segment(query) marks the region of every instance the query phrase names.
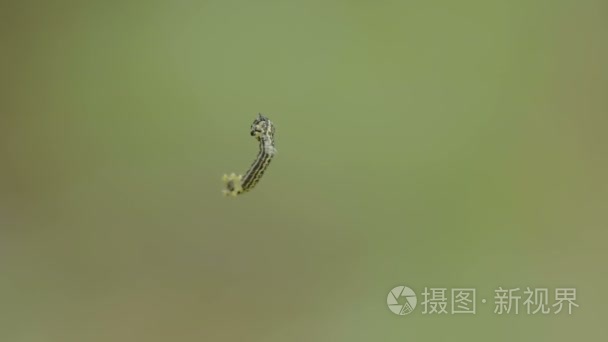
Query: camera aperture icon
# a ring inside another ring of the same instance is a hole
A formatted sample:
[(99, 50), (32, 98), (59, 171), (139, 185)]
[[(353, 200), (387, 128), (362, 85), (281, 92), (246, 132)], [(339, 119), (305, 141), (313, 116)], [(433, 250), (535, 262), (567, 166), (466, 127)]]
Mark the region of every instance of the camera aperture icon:
[(390, 310), (394, 313), (398, 315), (405, 315), (411, 313), (415, 308), (417, 303), (417, 299), (416, 295), (413, 290), (408, 287), (404, 286), (397, 286), (391, 290), (388, 294), (387, 299), (387, 304)]

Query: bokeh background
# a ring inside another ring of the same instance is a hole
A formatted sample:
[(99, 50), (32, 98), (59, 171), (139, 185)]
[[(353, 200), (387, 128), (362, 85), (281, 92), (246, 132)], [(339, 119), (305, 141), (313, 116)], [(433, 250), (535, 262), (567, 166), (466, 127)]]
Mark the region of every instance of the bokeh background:
[[(608, 334), (606, 323), (608, 172), (608, 4), (602, 1), (311, 1), (2, 1), (0, 7), (0, 341), (437, 341), (548, 341), (596, 340)], [(419, 293), (426, 287), (476, 287), (478, 302), (477, 315), (422, 316), (420, 306), (410, 316), (394, 316), (386, 306), (387, 293), (396, 285), (408, 285)], [(570, 315), (494, 315), (493, 290), (499, 287), (576, 287), (579, 307)], [(222, 198), (222, 174), (245, 171), (257, 153), (257, 143), (248, 135), (250, 123), (260, 111), (276, 123), (278, 155), (255, 190), (239, 198)]]

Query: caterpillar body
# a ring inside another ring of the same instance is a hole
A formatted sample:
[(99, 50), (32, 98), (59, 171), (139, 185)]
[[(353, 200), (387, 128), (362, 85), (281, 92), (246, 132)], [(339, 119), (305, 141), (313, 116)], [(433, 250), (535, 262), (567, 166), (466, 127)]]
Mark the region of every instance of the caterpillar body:
[(275, 130), (274, 124), (266, 117), (259, 113), (258, 116), (252, 123), (250, 132), (251, 136), (254, 136), (259, 143), (259, 151), (255, 160), (244, 175), (237, 175), (233, 173), (229, 175), (225, 174), (222, 179), (225, 184), (224, 195), (231, 196), (236, 196), (252, 190), (261, 178), (269, 165), (276, 152), (275, 144), (274, 140)]

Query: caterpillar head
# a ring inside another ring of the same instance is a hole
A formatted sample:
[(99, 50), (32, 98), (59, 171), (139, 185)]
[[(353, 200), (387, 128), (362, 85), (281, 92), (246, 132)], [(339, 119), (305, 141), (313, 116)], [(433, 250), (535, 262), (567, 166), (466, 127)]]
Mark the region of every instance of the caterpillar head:
[(274, 135), (274, 126), (270, 120), (261, 114), (259, 114), (252, 124), (250, 134), (255, 137), (259, 141), (264, 137), (268, 137)]

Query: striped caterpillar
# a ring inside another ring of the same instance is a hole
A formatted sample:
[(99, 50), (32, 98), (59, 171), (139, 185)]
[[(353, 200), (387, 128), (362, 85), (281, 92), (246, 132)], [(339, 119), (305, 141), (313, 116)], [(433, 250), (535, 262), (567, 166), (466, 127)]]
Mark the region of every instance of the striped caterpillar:
[(253, 189), (263, 175), (276, 152), (274, 141), (275, 128), (273, 123), (267, 118), (261, 114), (258, 114), (258, 117), (252, 122), (250, 134), (258, 140), (259, 144), (259, 151), (256, 159), (244, 175), (237, 175), (233, 173), (229, 175), (225, 174), (222, 179), (226, 187), (223, 191), (224, 195), (236, 196), (249, 191)]

